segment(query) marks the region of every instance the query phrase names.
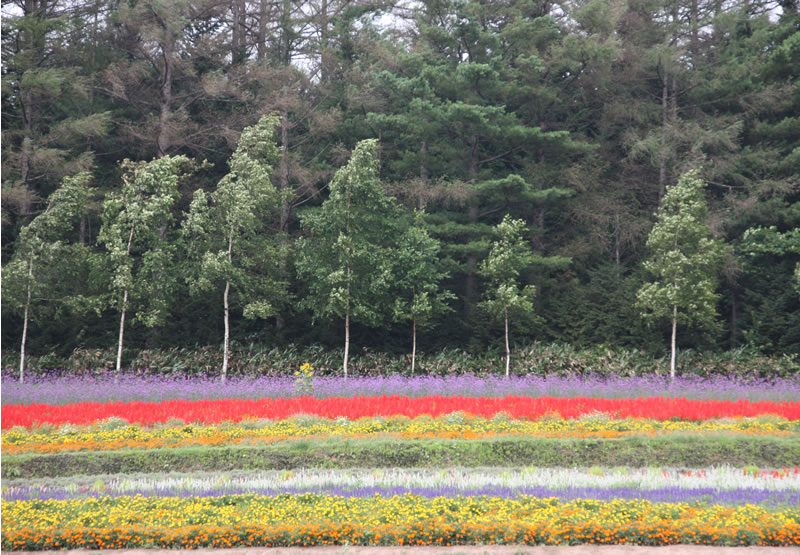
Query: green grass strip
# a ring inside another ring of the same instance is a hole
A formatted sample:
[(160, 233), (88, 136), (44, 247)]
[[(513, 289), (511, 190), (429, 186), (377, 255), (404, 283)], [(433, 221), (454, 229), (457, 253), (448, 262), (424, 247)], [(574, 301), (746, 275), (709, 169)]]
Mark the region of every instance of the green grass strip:
[(719, 465), (772, 467), (793, 466), (800, 458), (800, 437), (744, 436), (717, 434), (700, 436), (676, 435), (661, 437), (638, 436), (616, 439), (566, 439), (510, 438), (483, 440), (429, 440), (407, 441), (371, 440), (293, 440), (262, 446), (195, 447), (164, 449), (2, 456), (2, 478), (30, 478), (139, 472), (176, 472), (313, 468), (449, 467), (512, 466), (628, 466), (632, 467), (673, 466), (687, 468)]

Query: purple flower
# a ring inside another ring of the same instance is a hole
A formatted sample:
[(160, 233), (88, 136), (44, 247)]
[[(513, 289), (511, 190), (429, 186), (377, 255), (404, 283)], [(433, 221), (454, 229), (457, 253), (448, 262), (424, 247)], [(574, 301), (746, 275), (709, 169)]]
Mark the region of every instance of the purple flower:
[[(597, 375), (565, 377), (551, 376), (478, 377), (471, 375), (447, 376), (395, 376), (385, 377), (352, 377), (346, 381), (337, 377), (314, 377), (314, 395), (318, 397), (346, 397), (399, 394), (414, 397), (432, 395), (486, 397), (500, 397), (512, 395), (570, 397), (579, 396), (613, 398), (630, 398), (660, 396), (698, 399), (800, 401), (800, 377), (744, 380), (724, 376), (702, 377), (680, 377), (671, 382), (667, 377), (604, 377)], [(224, 385), (216, 378), (176, 378), (128, 375), (121, 377), (118, 383), (111, 378), (67, 376), (63, 377), (31, 379), (22, 385), (9, 376), (2, 379), (2, 404), (28, 404), (32, 403), (63, 404), (86, 401), (156, 401), (172, 399), (273, 398), (293, 397), (297, 395), (292, 377), (231, 378)]]

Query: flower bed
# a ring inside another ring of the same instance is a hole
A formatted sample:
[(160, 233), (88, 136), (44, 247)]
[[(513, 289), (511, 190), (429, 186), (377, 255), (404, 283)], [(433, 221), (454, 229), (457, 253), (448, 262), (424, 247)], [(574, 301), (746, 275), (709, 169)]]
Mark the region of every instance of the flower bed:
[(164, 548), (342, 544), (346, 541), (358, 545), (450, 545), (462, 543), (550, 544), (573, 543), (664, 545), (680, 543), (751, 545), (800, 545), (800, 511), (796, 508), (773, 510), (753, 506), (731, 507), (716, 505), (701, 506), (684, 503), (655, 503), (643, 500), (578, 500), (569, 502), (528, 496), (511, 499), (495, 497), (441, 497), (427, 498), (411, 494), (363, 498), (312, 494), (271, 496), (241, 495), (203, 498), (147, 497), (125, 497), (59, 501), (20, 501), (3, 504), (4, 525), (2, 545), (4, 550), (25, 549), (133, 547), (152, 544)]
[(623, 377), (593, 375), (583, 376), (512, 376), (508, 379), (494, 376), (480, 377), (471, 375), (449, 376), (428, 376), (352, 377), (348, 379), (314, 376), (311, 391), (303, 390), (292, 377), (230, 378), (223, 384), (217, 378), (175, 378), (141, 375), (124, 375), (116, 379), (109, 377), (75, 376), (41, 378), (29, 377), (22, 385), (15, 378), (5, 377), (2, 382), (2, 404), (42, 404), (59, 405), (82, 402), (139, 401), (234, 399), (284, 399), (306, 395), (322, 398), (330, 397), (391, 396), (425, 397), (430, 396), (503, 397), (511, 395), (534, 397), (591, 397), (608, 399), (661, 397), (706, 400), (795, 401), (800, 399), (800, 375), (793, 378), (753, 379), (732, 378), (717, 375), (708, 377), (686, 376), (670, 380), (667, 376)]
[(695, 421), (658, 420), (637, 418), (613, 419), (602, 413), (589, 414), (575, 419), (547, 417), (536, 420), (510, 420), (504, 417), (488, 419), (455, 412), (436, 418), (424, 417), (361, 418), (357, 420), (298, 417), (273, 421), (244, 421), (236, 425), (214, 426), (186, 425), (182, 424), (150, 428), (113, 421), (113, 428), (109, 429), (109, 422), (80, 427), (66, 424), (53, 431), (25, 430), (16, 427), (2, 436), (2, 454), (39, 453), (56, 453), (87, 450), (96, 451), (132, 449), (176, 448), (190, 446), (254, 445), (294, 439), (353, 439), (378, 438), (402, 440), (435, 439), (479, 439), (514, 436), (548, 438), (618, 438), (640, 434), (655, 435), (674, 433), (720, 433), (789, 436), (800, 429), (800, 422), (777, 418), (747, 418)]
[(312, 492), (357, 497), (387, 496), (410, 493), (424, 497), (487, 496), (510, 498), (526, 495), (542, 498), (611, 500), (615, 498), (678, 502), (701, 501), (713, 504), (783, 506), (800, 506), (800, 476), (796, 467), (770, 470), (750, 468), (717, 467), (689, 470), (651, 468), (637, 469), (623, 467), (576, 469), (552, 468), (498, 468), (441, 470), (392, 468), (386, 469), (309, 470), (160, 475), (75, 477), (71, 479), (10, 480), (3, 488), (3, 498), (7, 500), (58, 499), (77, 499), (89, 497), (114, 497), (139, 495), (151, 497), (214, 497), (251, 493), (266, 496)]
[[(367, 545), (546, 544), (602, 543), (621, 544), (800, 545), (800, 477), (796, 465), (800, 451), (800, 397), (789, 379), (781, 393), (750, 385), (749, 396), (741, 383), (712, 378), (717, 398), (702, 398), (697, 380), (658, 393), (655, 382), (636, 382), (650, 397), (601, 398), (602, 381), (592, 395), (543, 396), (542, 381), (480, 379), (462, 376), (462, 382), (381, 379), (320, 382), (309, 370), (303, 381), (304, 396), (296, 395), (297, 383), (257, 382), (273, 393), (247, 398), (242, 384), (219, 386), (230, 398), (190, 398), (201, 392), (196, 381), (185, 382), (188, 389), (164, 392), (169, 399), (154, 402), (140, 378), (122, 378), (121, 383), (142, 385), (136, 401), (124, 386), (115, 400), (110, 388), (86, 387), (67, 404), (46, 381), (3, 394), (1, 450), (3, 458), (2, 549), (13, 550), (158, 547), (175, 548), (345, 544)], [(593, 382), (549, 382), (550, 388), (583, 387)], [(53, 403), (28, 403), (38, 388)], [(181, 474), (154, 472), (165, 468), (185, 471)], [(143, 469), (154, 474), (132, 475), (130, 469)], [(547, 467), (507, 467), (533, 463)], [(374, 395), (363, 395), (371, 383)]]
[(600, 412), (615, 418), (646, 418), (658, 420), (700, 420), (773, 415), (791, 420), (800, 420), (800, 402), (689, 400), (681, 398), (665, 398), (609, 399), (582, 397), (565, 398), (508, 396), (501, 398), (448, 397), (438, 396), (411, 398), (403, 396), (382, 396), (378, 397), (340, 397), (319, 399), (311, 397), (280, 399), (171, 400), (159, 402), (115, 402), (101, 403), (89, 402), (64, 405), (4, 405), (2, 429), (18, 426), (27, 427), (44, 424), (60, 425), (65, 424), (83, 425), (116, 417), (135, 423), (150, 425), (176, 419), (207, 424), (255, 419), (284, 419), (294, 415), (307, 414), (328, 418), (343, 418), (354, 419), (377, 416), (403, 416), (411, 418), (422, 415), (437, 416), (460, 412), (491, 418), (501, 413), (515, 419), (535, 420), (551, 414), (571, 419)]

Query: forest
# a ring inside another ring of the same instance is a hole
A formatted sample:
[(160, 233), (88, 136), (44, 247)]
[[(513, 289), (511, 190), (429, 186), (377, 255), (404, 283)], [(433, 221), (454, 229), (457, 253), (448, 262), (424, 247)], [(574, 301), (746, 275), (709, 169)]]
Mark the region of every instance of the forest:
[(86, 348), (114, 352), (118, 369), (143, 349), (220, 347), (227, 372), (229, 344), (294, 345), (393, 353), (455, 349), (476, 353), (538, 343), (634, 350), (669, 357), (670, 343), (699, 352), (742, 351), (794, 359), (800, 355), (800, 17), (797, 0), (2, 0), (2, 346), (4, 354), (64, 357)]

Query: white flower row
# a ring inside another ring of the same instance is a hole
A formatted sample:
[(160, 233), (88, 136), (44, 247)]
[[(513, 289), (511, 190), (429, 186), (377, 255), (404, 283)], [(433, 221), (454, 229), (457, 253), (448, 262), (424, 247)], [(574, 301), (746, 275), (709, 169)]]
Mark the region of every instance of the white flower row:
[(48, 490), (105, 492), (110, 493), (173, 491), (190, 493), (221, 489), (260, 490), (264, 489), (341, 487), (346, 488), (376, 487), (450, 488), (467, 490), (490, 486), (515, 488), (530, 487), (545, 487), (553, 489), (580, 488), (606, 488), (627, 487), (648, 490), (664, 488), (692, 489), (699, 488), (712, 488), (717, 491), (742, 489), (781, 490), (800, 490), (800, 477), (794, 469), (769, 471), (723, 466), (703, 469), (647, 468), (538, 468), (374, 469), (306, 469), (275, 471), (177, 474), (144, 474), (136, 476), (113, 476), (73, 477), (69, 480), (9, 480), (4, 483), (3, 496), (21, 488)]

